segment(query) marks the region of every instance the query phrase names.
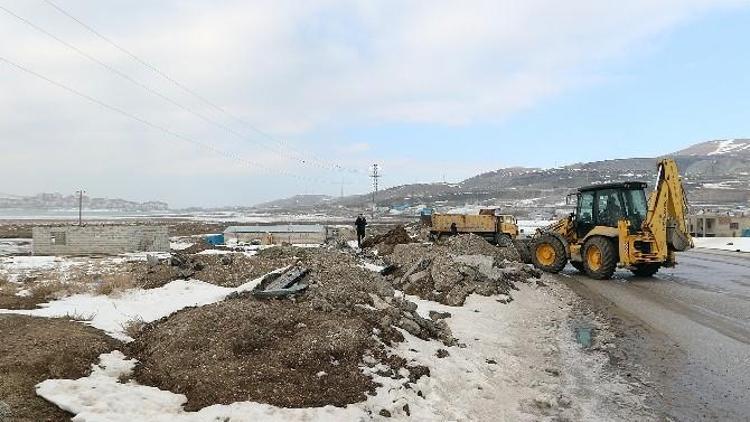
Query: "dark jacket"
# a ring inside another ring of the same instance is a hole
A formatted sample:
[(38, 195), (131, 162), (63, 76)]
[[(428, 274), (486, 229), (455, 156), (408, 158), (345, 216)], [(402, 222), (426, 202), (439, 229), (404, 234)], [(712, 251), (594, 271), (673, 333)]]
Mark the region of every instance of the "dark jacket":
[(358, 216), (356, 220), (355, 221), (355, 226), (358, 233), (363, 233), (365, 232), (365, 228), (367, 224), (366, 218), (363, 216)]

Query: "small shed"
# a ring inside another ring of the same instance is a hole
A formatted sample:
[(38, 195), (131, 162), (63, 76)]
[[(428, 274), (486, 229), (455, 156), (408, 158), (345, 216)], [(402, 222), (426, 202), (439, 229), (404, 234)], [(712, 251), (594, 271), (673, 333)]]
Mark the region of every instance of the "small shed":
[(224, 232), (224, 240), (227, 242), (235, 241), (238, 243), (259, 243), (267, 245), (288, 243), (289, 244), (320, 244), (325, 243), (329, 236), (329, 227), (322, 225), (297, 225), (292, 224), (286, 225), (229, 226)]

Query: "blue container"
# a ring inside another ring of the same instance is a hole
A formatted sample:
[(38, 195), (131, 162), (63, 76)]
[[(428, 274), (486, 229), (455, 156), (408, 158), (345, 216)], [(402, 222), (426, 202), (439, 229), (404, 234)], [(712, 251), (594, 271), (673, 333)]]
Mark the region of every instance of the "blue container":
[(748, 229), (744, 229), (742, 232), (741, 236), (744, 237), (750, 237), (750, 228)]
[(223, 245), (224, 243), (224, 235), (222, 234), (216, 234), (212, 235), (206, 235), (205, 240), (208, 244), (216, 246), (217, 245)]

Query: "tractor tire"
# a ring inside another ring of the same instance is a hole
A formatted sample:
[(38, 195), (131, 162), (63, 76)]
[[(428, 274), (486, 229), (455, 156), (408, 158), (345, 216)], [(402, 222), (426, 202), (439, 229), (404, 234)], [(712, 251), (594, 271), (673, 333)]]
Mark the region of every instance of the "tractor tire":
[(582, 249), (583, 253), (583, 264), (585, 272), (589, 277), (601, 280), (610, 279), (616, 270), (618, 259), (617, 249), (613, 241), (608, 238), (601, 236), (594, 236), (587, 240)]
[(659, 268), (660, 268), (660, 264), (656, 263), (657, 264), (652, 263), (648, 264), (640, 264), (633, 267), (631, 271), (635, 276), (640, 277), (651, 277), (658, 272)]
[(504, 247), (508, 247), (513, 245), (513, 242), (511, 238), (508, 234), (501, 233), (497, 233), (495, 237), (495, 242), (497, 246)]
[(542, 234), (532, 242), (530, 249), (532, 262), (536, 268), (549, 273), (558, 273), (564, 268), (567, 263), (567, 253), (564, 244), (555, 236), (548, 234)]
[(583, 262), (581, 262), (571, 261), (570, 264), (578, 271), (582, 273), (585, 273), (585, 270)]

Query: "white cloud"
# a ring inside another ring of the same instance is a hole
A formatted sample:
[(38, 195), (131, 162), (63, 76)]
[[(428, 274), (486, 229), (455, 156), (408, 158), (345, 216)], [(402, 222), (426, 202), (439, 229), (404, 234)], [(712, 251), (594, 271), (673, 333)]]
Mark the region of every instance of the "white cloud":
[[(705, 12), (747, 2), (716, 0), (640, 0), (627, 2), (579, 1), (358, 1), (325, 0), (310, 2), (283, 1), (163, 2), (90, 2), (57, 0), (65, 8), (203, 95), (275, 136), (301, 138), (309, 131), (356, 123), (372, 126), (393, 122), (423, 122), (445, 126), (502, 120), (560, 93), (599, 78), (596, 66), (641, 50), (653, 37)], [(94, 168), (103, 179), (119, 180), (137, 162), (166, 163), (158, 173), (184, 175), (187, 169), (199, 169), (208, 177), (222, 159), (206, 158), (207, 152), (193, 146), (176, 148), (165, 135), (91, 104), (0, 63), (0, 138), (4, 151), (0, 177), (21, 176), (16, 192), (62, 189), (74, 181), (62, 174), (47, 172), (62, 160), (79, 169)], [(84, 59), (0, 11), (0, 55), (166, 127), (227, 150), (241, 151), (246, 159), (288, 170), (316, 174), (291, 153), (280, 153), (273, 142), (264, 141), (270, 148), (255, 148), (136, 87)], [(15, 2), (5, 6), (100, 59), (195, 110), (240, 130), (231, 120), (174, 87), (42, 3)], [(366, 151), (370, 145), (356, 144), (342, 147), (350, 153)], [(152, 196), (159, 196), (165, 187), (155, 183)], [(38, 168), (33, 175), (28, 163), (33, 155)], [(304, 149), (319, 150), (319, 145), (304, 145)]]

